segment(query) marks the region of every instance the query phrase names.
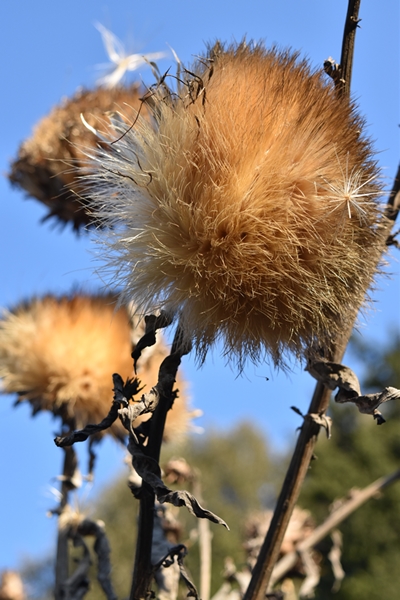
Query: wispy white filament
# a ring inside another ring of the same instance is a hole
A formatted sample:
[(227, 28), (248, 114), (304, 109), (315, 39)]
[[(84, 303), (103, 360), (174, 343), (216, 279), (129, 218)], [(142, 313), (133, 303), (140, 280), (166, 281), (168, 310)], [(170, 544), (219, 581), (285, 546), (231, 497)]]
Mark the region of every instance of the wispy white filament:
[(157, 52), (145, 54), (140, 54), (136, 53), (127, 55), (121, 42), (113, 33), (100, 23), (96, 23), (95, 26), (101, 34), (104, 45), (109, 58), (113, 64), (111, 72), (98, 80), (98, 84), (108, 88), (113, 88), (121, 81), (127, 71), (133, 71), (144, 65), (156, 60), (161, 59), (167, 55), (163, 52)]

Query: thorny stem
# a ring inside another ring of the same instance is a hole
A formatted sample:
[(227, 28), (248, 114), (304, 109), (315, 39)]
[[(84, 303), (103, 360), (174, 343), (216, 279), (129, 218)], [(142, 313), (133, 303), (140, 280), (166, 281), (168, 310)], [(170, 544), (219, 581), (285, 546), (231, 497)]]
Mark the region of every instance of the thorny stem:
[[(331, 391), (318, 381), (315, 388), (308, 412), (305, 417), (291, 461), (277, 503), (271, 523), (253, 571), (249, 586), (244, 596), (244, 600), (264, 600), (269, 584), (273, 569), (277, 561), (284, 536), (312, 458), (320, 428), (311, 415), (324, 415), (329, 405)], [(341, 60), (343, 85), (342, 91), (338, 85), (338, 92), (349, 96), (355, 33), (358, 20), (358, 13), (361, 0), (349, 0), (345, 26)], [(400, 171), (400, 165), (388, 201), (385, 215), (386, 219), (382, 224), (379, 234), (382, 238), (382, 252), (390, 231), (399, 211)], [(335, 362), (340, 362), (346, 348), (356, 316), (356, 313), (348, 315), (349, 326), (337, 343), (331, 359)]]
[[(150, 597), (153, 577), (153, 569), (151, 558), (153, 531), (155, 494), (150, 485), (143, 481), (141, 490), (138, 529), (134, 570), (130, 596), (130, 600), (143, 600)], [(159, 379), (157, 386), (160, 395), (158, 405), (151, 420), (151, 425), (148, 443), (144, 450), (147, 456), (159, 462), (162, 441), (167, 412), (171, 408), (174, 398), (173, 387), (182, 356), (190, 350), (182, 344), (182, 331), (178, 324), (170, 354), (163, 362), (160, 368)]]
[(68, 503), (68, 496), (71, 489), (71, 481), (75, 473), (77, 465), (77, 460), (75, 452), (72, 446), (64, 447), (64, 461), (61, 488), (61, 497), (58, 511), (59, 517), (57, 539), (57, 546), (55, 572), (55, 600), (61, 600), (65, 597), (63, 587), (68, 578), (69, 572), (68, 531), (60, 526), (60, 518)]

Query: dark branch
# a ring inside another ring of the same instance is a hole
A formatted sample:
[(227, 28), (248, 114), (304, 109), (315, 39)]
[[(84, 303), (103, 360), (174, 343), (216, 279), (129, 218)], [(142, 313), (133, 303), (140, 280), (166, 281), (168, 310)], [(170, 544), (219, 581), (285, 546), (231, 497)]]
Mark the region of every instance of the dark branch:
[(338, 95), (348, 99), (350, 95), (350, 91), (355, 40), (355, 36), (359, 21), (358, 16), (361, 0), (349, 0), (343, 36), (341, 54), (341, 60), (339, 65), (330, 57), (324, 63), (324, 71), (333, 79)]
[(350, 97), (350, 91), (354, 53), (356, 29), (360, 20), (358, 17), (361, 0), (349, 0), (343, 36), (340, 66), (341, 77), (338, 84), (338, 88), (339, 94), (346, 97)]
[[(172, 406), (175, 396), (173, 389), (177, 372), (182, 356), (190, 352), (191, 347), (190, 343), (183, 344), (183, 334), (178, 324), (170, 355), (164, 359), (160, 367), (156, 389), (159, 395), (159, 401), (150, 423), (150, 432), (147, 446), (141, 448), (149, 461), (149, 459), (158, 466), (166, 416), (168, 411)], [(134, 571), (130, 596), (130, 600), (141, 600), (150, 594), (153, 577), (153, 568), (151, 562), (152, 539), (153, 535), (155, 492), (153, 487), (147, 482), (143, 481), (140, 497), (140, 509)], [(155, 342), (155, 330), (159, 327), (167, 325), (161, 323), (168, 323), (172, 320), (164, 315), (163, 319), (153, 317), (146, 320), (146, 333), (139, 342), (133, 354), (135, 364), (143, 348)], [(130, 445), (136, 445), (136, 440), (130, 435)]]

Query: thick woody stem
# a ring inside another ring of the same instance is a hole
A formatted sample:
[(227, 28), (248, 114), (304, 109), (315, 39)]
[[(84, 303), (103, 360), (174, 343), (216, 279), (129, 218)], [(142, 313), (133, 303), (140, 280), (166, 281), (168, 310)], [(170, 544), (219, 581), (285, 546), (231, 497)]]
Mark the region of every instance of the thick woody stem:
[(324, 414), (329, 404), (331, 391), (325, 388), (322, 383), (317, 383), (308, 413), (305, 418), (282, 488), (272, 520), (252, 574), (249, 586), (243, 600), (264, 600), (266, 592), (273, 569), (277, 561), (284, 536), (301, 488), (312, 458), (320, 427), (312, 418), (311, 414)]

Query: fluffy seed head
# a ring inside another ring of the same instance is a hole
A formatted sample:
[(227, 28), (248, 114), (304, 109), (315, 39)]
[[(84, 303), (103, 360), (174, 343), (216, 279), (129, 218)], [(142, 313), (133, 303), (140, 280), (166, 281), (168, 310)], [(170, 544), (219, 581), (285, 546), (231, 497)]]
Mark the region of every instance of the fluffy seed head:
[[(56, 218), (60, 224), (72, 223), (73, 228), (77, 230), (92, 223), (92, 218), (88, 207), (89, 199), (83, 199), (80, 193), (82, 188), (76, 170), (86, 162), (86, 153), (98, 146), (99, 141), (95, 133), (87, 127), (81, 119), (81, 114), (93, 130), (103, 130), (107, 111), (123, 110), (129, 123), (140, 107), (140, 91), (137, 84), (127, 87), (118, 87), (114, 89), (104, 89), (86, 90), (78, 92), (71, 98), (64, 101), (56, 107), (36, 125), (32, 136), (21, 144), (17, 159), (11, 164), (10, 181), (25, 190), (30, 195), (49, 207), (47, 218)], [(146, 114), (146, 107), (142, 106), (141, 115)]]
[[(125, 307), (115, 311), (115, 296), (100, 296), (77, 295), (58, 298), (49, 296), (20, 305), (10, 312), (6, 313), (0, 323), (0, 375), (3, 393), (17, 393), (20, 400), (27, 400), (32, 404), (34, 413), (41, 410), (47, 410), (62, 418), (63, 422), (74, 428), (80, 428), (89, 423), (99, 423), (109, 412), (113, 397), (112, 373), (119, 373), (124, 380), (133, 376), (132, 348), (145, 331), (133, 321)], [(169, 352), (161, 339), (156, 345), (148, 349), (138, 362), (138, 376), (145, 389), (141, 393), (149, 391), (157, 382), (160, 363)], [(174, 439), (187, 432), (190, 427), (191, 414), (187, 407), (182, 380), (178, 381), (178, 388), (182, 392), (168, 415), (165, 437)], [(111, 433), (120, 438), (127, 434), (118, 420), (111, 428)]]
[[(322, 72), (313, 72), (305, 61), (299, 61), (296, 55), (242, 44), (225, 50), (218, 45), (189, 69), (176, 95), (167, 89), (164, 81), (152, 95), (154, 123), (150, 125), (141, 119), (116, 143), (114, 157), (100, 153), (89, 190), (96, 198), (100, 221), (125, 225), (111, 232), (106, 243), (110, 246), (110, 261), (126, 294), (144, 312), (162, 307), (179, 315), (188, 333), (194, 340), (201, 357), (216, 339), (222, 338), (227, 356), (257, 359), (264, 349), (281, 365), (283, 352), (290, 351), (300, 354), (317, 342), (328, 347), (343, 326), (349, 310), (359, 308), (375, 268), (380, 214), (376, 199), (379, 193), (378, 174), (368, 139), (362, 134), (363, 122), (352, 105), (339, 97)], [(115, 123), (117, 134), (127, 130)]]

